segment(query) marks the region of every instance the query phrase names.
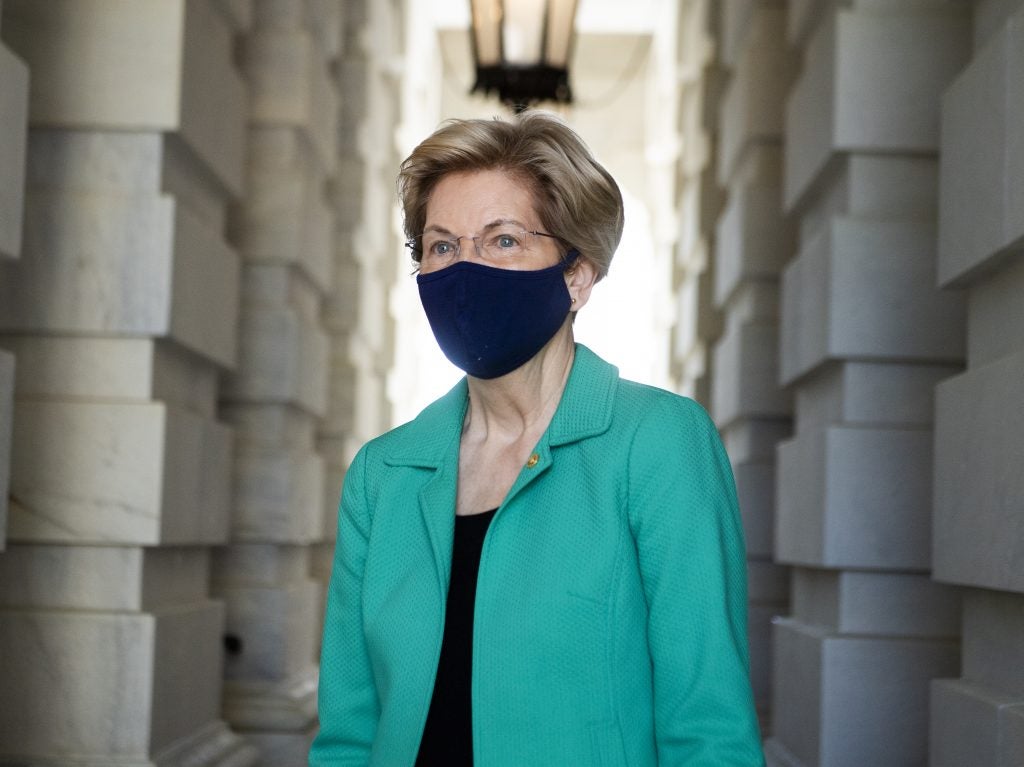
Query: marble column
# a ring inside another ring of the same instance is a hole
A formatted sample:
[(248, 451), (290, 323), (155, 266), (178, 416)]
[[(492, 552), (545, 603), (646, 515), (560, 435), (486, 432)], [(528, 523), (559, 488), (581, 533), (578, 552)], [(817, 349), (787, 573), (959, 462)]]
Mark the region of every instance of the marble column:
[(779, 280), (781, 269), (795, 251), (795, 227), (782, 211), (783, 106), (794, 72), (794, 59), (785, 42), (786, 4), (777, 2), (741, 3), (733, 0), (724, 3), (721, 36), (724, 60), (730, 74), (719, 108), (718, 182), (726, 191), (727, 201), (717, 223), (713, 258), (715, 265), (714, 301), (725, 317), (724, 332), (714, 348), (714, 375), (711, 393), (711, 414), (719, 427), (732, 462), (744, 524), (748, 561), (751, 676), (764, 733), (770, 731), (771, 621), (788, 611), (788, 569), (773, 562), (773, 546), (776, 444), (791, 433), (792, 394), (778, 384)]
[(929, 579), (934, 384), (955, 372), (963, 357), (964, 296), (937, 290), (935, 246), (940, 97), (969, 54), (969, 21), (963, 7), (941, 2), (879, 5), (852, 1), (831, 4), (791, 3), (787, 34), (802, 56), (801, 72), (786, 101), (784, 205), (799, 227), (798, 250), (782, 274), (780, 380), (795, 394), (794, 434), (777, 452), (775, 559), (792, 567), (791, 616), (775, 624), (773, 671), (773, 737), (766, 743), (770, 765), (846, 765), (921, 764), (927, 759), (929, 680), (955, 673), (958, 666), (959, 601), (957, 592)]
[(974, 31), (973, 56), (943, 95), (937, 283), (967, 295), (966, 370), (940, 384), (936, 392), (932, 536), (933, 578), (963, 587), (961, 671), (959, 677), (934, 681), (931, 690), (930, 764), (934, 767), (955, 767), (966, 764), (1012, 767), (1024, 762), (1024, 472), (1024, 191), (1024, 143), (1021, 139), (1024, 108), (1024, 2), (974, 2)]
[[(28, 68), (7, 46), (0, 42), (0, 265), (8, 260), (18, 258), (21, 249), (24, 175), (28, 110)], [(0, 552), (5, 548), (9, 479), (11, 427), (15, 360), (10, 353), (0, 350)], [(0, 34), (2, 34), (2, 0), (0, 0)]]
[(341, 3), (306, 0), (260, 0), (252, 5), (252, 23), (240, 45), (241, 66), (249, 87), (245, 197), (231, 214), (231, 238), (243, 259), (238, 365), (221, 392), (221, 414), (236, 430), (229, 544), (215, 554), (212, 589), (226, 604), (226, 649), (223, 716), (261, 750), (261, 765), (280, 767), (302, 766), (316, 725), (316, 686), (321, 586), (311, 575), (311, 545), (323, 539), (324, 462), (316, 446), (319, 425), (326, 412), (328, 341), (321, 315), (323, 301), (333, 284), (334, 218), (326, 192), (336, 168), (337, 91), (331, 69), (340, 49)]
[(17, 356), (8, 551), (0, 556), (0, 763), (52, 765), (251, 765), (257, 754), (220, 720), (224, 606), (208, 595), (210, 549), (227, 538), (232, 432), (216, 419), (217, 377), (235, 366), (239, 260), (224, 238), (225, 210), (242, 192), (244, 86), (233, 64), (233, 39), (239, 19), (224, 3), (178, 0), (133, 4), (104, 0), (6, 1), (0, 33), (31, 71), (22, 257), (0, 267), (0, 345)]

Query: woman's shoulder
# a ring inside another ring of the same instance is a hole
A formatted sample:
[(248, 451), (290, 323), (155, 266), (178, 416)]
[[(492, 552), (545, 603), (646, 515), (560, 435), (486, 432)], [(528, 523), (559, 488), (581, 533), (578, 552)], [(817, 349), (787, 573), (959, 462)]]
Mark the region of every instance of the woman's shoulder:
[(622, 417), (650, 427), (679, 425), (680, 423), (699, 428), (714, 428), (713, 422), (704, 407), (694, 399), (654, 386), (625, 379), (620, 379), (616, 394), (615, 408)]

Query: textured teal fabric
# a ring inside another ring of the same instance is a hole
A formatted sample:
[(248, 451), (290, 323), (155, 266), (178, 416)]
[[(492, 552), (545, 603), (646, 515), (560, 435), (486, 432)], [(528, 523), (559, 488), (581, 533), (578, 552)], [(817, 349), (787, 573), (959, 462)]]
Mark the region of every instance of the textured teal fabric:
[[(472, 693), (475, 764), (479, 767), (677, 765), (720, 767), (764, 764), (748, 676), (745, 554), (732, 474), (714, 425), (697, 403), (668, 392), (619, 379), (617, 370), (580, 345), (561, 403), (536, 449), (540, 461), (524, 467), (492, 522), (481, 558), (475, 616)], [(441, 642), (453, 535), (459, 439), (468, 397), (465, 380), (410, 422), (366, 444), (352, 463), (344, 484), (321, 658), (320, 730), (310, 754), (310, 765), (412, 766), (427, 715)]]

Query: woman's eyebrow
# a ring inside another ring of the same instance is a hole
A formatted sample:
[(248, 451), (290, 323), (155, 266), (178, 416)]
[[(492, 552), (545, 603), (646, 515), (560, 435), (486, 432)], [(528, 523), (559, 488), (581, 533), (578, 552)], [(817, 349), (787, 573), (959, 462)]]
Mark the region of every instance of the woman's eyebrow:
[(510, 218), (504, 218), (500, 219), (497, 219), (485, 225), (480, 231), (489, 231), (489, 230), (510, 224), (526, 228), (523, 223), (516, 219)]

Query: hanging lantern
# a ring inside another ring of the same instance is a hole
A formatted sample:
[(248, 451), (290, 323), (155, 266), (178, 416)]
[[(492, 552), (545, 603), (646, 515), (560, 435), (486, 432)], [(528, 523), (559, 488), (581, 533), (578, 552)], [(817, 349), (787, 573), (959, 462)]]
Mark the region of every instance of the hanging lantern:
[(477, 78), (471, 92), (495, 94), (517, 112), (539, 101), (572, 102), (569, 80), (568, 64), (573, 42), (576, 0), (470, 0), (472, 19), (471, 34)]

